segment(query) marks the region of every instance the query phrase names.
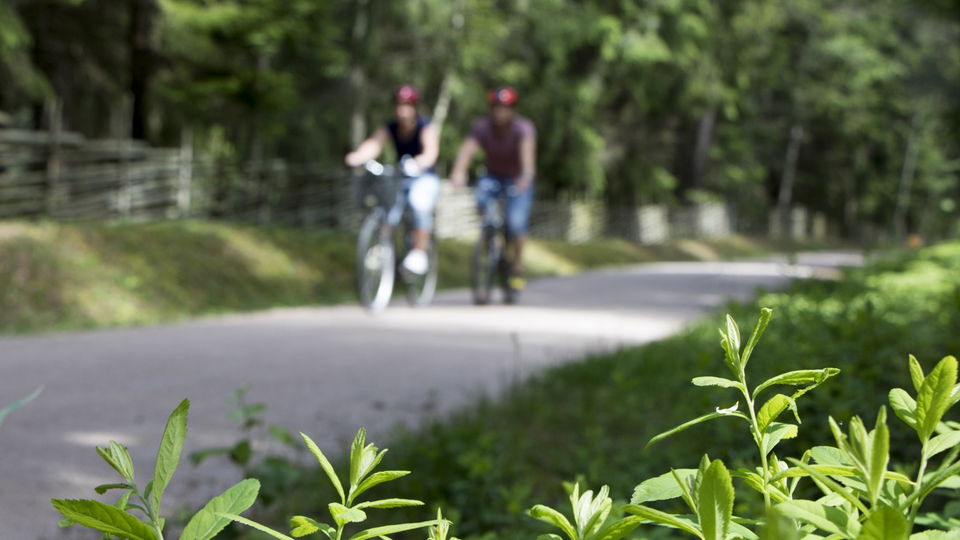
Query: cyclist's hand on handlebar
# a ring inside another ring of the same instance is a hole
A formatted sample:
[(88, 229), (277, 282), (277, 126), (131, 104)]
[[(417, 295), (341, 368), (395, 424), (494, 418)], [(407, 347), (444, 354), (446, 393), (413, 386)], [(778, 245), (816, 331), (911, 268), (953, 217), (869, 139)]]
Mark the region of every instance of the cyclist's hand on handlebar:
[(351, 168), (360, 166), (362, 164), (358, 159), (356, 152), (352, 152), (345, 155), (344, 162), (346, 166)]

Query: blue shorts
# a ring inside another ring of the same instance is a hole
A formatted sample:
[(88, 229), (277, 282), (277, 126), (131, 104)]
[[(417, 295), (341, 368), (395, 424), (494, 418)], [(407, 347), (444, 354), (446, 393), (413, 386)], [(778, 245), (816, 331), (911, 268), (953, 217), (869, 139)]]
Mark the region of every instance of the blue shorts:
[(478, 180), (475, 192), (478, 211), (482, 218), (484, 225), (490, 225), (493, 219), (490, 210), (491, 203), (498, 199), (505, 199), (505, 210), (506, 232), (508, 237), (525, 236), (528, 227), (533, 198), (533, 183), (525, 190), (518, 194), (515, 188), (516, 179), (505, 179), (487, 175)]
[(404, 178), (401, 191), (397, 196), (397, 201), (391, 209), (388, 218), (392, 226), (398, 225), (402, 216), (405, 203), (410, 212), (414, 229), (433, 230), (434, 211), (440, 191), (440, 182), (438, 177), (430, 172), (417, 177)]

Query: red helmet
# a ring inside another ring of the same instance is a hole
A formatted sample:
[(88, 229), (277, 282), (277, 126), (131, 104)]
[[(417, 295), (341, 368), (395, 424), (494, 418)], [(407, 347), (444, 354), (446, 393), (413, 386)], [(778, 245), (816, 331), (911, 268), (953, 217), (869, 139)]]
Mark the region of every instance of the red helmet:
[(406, 84), (397, 89), (394, 94), (394, 99), (396, 104), (411, 104), (415, 105), (419, 103), (420, 95), (412, 85)]
[(511, 107), (517, 103), (518, 95), (514, 88), (507, 86), (490, 89), (487, 94), (487, 102), (491, 105), (502, 105)]

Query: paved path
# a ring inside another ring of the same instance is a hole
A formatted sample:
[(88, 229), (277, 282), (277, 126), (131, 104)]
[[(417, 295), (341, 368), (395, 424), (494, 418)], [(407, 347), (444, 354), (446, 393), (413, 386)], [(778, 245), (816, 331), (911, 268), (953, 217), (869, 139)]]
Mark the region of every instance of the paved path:
[[(57, 516), (47, 502), (50, 497), (89, 497), (94, 485), (115, 480), (92, 448), (113, 439), (130, 447), (142, 479), (152, 470), (152, 460), (165, 418), (183, 396), (192, 400), (187, 451), (231, 443), (237, 430), (227, 419), (229, 393), (236, 388), (250, 384), (249, 399), (268, 403), (267, 421), (311, 434), (323, 448), (343, 448), (358, 426), (366, 426), (377, 442), (397, 423), (410, 425), (463, 405), (537, 369), (598, 351), (664, 338), (731, 299), (748, 299), (758, 286), (770, 288), (839, 265), (860, 263), (859, 255), (836, 253), (801, 255), (799, 267), (777, 262), (673, 263), (654, 264), (531, 282), (520, 306), (471, 307), (467, 291), (443, 292), (431, 308), (417, 309), (395, 306), (375, 318), (352, 306), (279, 310), (154, 327), (0, 339), (0, 403), (12, 402), (42, 384), (45, 392), (27, 407), (11, 414), (0, 429), (0, 531), (4, 540), (95, 538), (74, 530), (57, 530)], [(174, 479), (170, 493), (180, 501), (208, 496), (213, 485), (189, 480), (233, 473), (227, 466), (209, 462), (194, 470), (187, 464)]]

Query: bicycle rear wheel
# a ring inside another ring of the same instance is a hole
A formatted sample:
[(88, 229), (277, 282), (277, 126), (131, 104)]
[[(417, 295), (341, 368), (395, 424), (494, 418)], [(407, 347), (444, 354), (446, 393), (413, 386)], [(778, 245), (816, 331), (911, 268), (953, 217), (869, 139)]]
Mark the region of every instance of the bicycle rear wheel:
[[(438, 278), (438, 250), (437, 241), (435, 235), (431, 235), (430, 246), (427, 252), (428, 258), (428, 271), (424, 274), (415, 274), (401, 269), (405, 285), (408, 303), (412, 306), (424, 306), (430, 303), (436, 290)], [(410, 243), (409, 238), (406, 242)]]
[(365, 218), (358, 237), (357, 250), (357, 278), (358, 294), (361, 304), (367, 309), (375, 312), (384, 309), (389, 303), (395, 279), (395, 258), (391, 235), (385, 227), (386, 215), (382, 209), (377, 208)]
[(491, 300), (491, 296), (497, 274), (497, 268), (501, 249), (498, 236), (490, 231), (484, 231), (475, 246), (471, 261), (471, 291), (474, 305), (487, 305)]

